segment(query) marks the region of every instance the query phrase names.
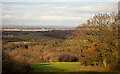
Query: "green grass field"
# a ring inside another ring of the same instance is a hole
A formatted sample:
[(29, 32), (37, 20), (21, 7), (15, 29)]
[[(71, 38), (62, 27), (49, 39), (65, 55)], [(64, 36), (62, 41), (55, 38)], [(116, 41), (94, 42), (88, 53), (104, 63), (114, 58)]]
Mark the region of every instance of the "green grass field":
[(33, 70), (30, 71), (32, 72), (102, 72), (107, 71), (105, 68), (95, 67), (81, 66), (79, 62), (57, 62), (53, 63), (39, 63), (31, 64), (31, 68), (32, 66)]
[(22, 35), (16, 36), (16, 38), (23, 39), (46, 39), (51, 40), (56, 39), (52, 37), (42, 36), (41, 33), (36, 33), (34, 34)]

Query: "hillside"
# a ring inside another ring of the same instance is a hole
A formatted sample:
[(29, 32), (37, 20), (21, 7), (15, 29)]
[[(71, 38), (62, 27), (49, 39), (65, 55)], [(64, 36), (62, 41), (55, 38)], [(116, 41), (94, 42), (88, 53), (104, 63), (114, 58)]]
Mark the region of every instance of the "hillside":
[[(75, 70), (79, 72), (80, 71), (93, 71), (93, 69), (98, 72), (99, 70), (95, 68), (100, 68), (100, 71), (110, 71), (108, 72), (114, 71), (118, 72), (120, 70), (119, 63), (120, 63), (118, 53), (119, 48), (118, 45), (119, 38), (118, 37), (118, 32), (119, 34), (118, 27), (119, 27), (118, 22), (117, 13), (112, 13), (110, 14), (98, 14), (96, 15), (92, 18), (88, 20), (86, 24), (80, 24), (84, 26), (80, 26), (76, 27), (75, 31), (59, 31), (57, 30), (45, 32), (3, 32), (3, 35), (8, 35), (13, 35), (13, 37), (5, 37), (3, 36), (3, 59), (3, 65), (3, 70), (7, 72), (12, 71), (22, 71), (22, 68), (28, 68), (23, 70), (23, 72), (34, 71), (40, 72), (45, 71), (52, 72), (59, 71), (65, 72), (67, 71), (74, 72)], [(8, 67), (8, 63), (12, 67), (10, 68)], [(66, 63), (63, 65), (61, 64), (64, 62)], [(65, 66), (65, 68), (61, 67)], [(55, 63), (58, 62), (59, 64)], [(5, 57), (10, 57), (8, 58)], [(80, 63), (79, 65), (77, 64)]]

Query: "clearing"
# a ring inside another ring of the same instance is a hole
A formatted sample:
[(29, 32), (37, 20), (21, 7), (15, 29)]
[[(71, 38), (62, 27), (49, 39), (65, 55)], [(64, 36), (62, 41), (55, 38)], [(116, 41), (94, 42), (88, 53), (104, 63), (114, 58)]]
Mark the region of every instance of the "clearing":
[(108, 69), (103, 67), (97, 66), (82, 66), (81, 67), (80, 62), (55, 62), (53, 63), (39, 63), (31, 64), (32, 69), (31, 72), (104, 72), (108, 71)]

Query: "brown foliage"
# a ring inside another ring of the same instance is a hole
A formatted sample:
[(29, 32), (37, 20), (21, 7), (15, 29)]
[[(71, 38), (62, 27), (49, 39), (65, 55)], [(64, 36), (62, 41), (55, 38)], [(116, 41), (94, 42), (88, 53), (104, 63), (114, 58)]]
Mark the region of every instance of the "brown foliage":
[(17, 59), (17, 61), (7, 53), (5, 52), (3, 52), (2, 57), (2, 69), (3, 73), (12, 72), (29, 72), (30, 70), (30, 65), (26, 62), (22, 60), (23, 61), (18, 61)]

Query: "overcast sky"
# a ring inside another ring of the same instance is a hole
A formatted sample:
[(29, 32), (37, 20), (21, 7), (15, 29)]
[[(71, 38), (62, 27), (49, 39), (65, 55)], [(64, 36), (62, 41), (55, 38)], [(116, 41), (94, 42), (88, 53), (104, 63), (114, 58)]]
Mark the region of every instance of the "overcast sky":
[(73, 27), (77, 26), (82, 23), (84, 23), (90, 18), (94, 15), (98, 13), (106, 13), (113, 12), (113, 11), (117, 12), (118, 8), (118, 6), (117, 2), (110, 2), (113, 0), (106, 0), (106, 2), (37, 2), (37, 0), (34, 1), (34, 2), (31, 0), (33, 2), (8, 2), (8, 0), (5, 0), (2, 4), (2, 18), (3, 20), (2, 24), (5, 25), (22, 25), (43, 26), (60, 26), (64, 27), (65, 26), (69, 26)]

